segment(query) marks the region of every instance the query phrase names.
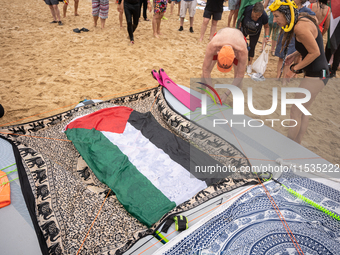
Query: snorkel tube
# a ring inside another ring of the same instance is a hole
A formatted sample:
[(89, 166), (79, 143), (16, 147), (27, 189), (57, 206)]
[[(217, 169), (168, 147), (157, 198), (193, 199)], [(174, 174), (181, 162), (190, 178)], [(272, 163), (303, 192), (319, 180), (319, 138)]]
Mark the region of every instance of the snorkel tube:
[(283, 2), (279, 0), (275, 0), (269, 7), (270, 11), (272, 12), (276, 11), (282, 6), (289, 6), (291, 17), (289, 26), (287, 25), (284, 27), (281, 28), (285, 31), (283, 32), (290, 32), (292, 29), (295, 23), (295, 15), (294, 8), (296, 9), (298, 8), (294, 1), (286, 0), (285, 1), (287, 2)]

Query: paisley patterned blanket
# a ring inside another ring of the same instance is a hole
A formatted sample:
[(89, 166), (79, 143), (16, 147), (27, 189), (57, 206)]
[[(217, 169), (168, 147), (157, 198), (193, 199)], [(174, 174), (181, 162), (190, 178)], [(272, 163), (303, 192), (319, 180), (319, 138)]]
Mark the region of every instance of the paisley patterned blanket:
[[(238, 169), (242, 166), (249, 166), (249, 162), (241, 152), (231, 144), (212, 133), (190, 122), (171, 109), (167, 104), (160, 88), (155, 88), (147, 91), (81, 107), (44, 119), (20, 125), (5, 127), (0, 130), (0, 139), (5, 139), (12, 143), (24, 198), (39, 240), (40, 246), (43, 254), (78, 254), (111, 254), (122, 254), (141, 238), (152, 233), (170, 216), (196, 207), (210, 199), (241, 186), (257, 182), (255, 177), (251, 174), (237, 172), (209, 186), (163, 215), (160, 220), (148, 228), (127, 212), (112, 191), (98, 179), (63, 132), (63, 128), (75, 118), (106, 108), (118, 105), (125, 106), (142, 113), (150, 112), (160, 125), (180, 138), (188, 142), (200, 150), (210, 155), (217, 161), (222, 164), (234, 166)], [(212, 155), (225, 155), (217, 157)], [(94, 223), (89, 233), (89, 228)]]

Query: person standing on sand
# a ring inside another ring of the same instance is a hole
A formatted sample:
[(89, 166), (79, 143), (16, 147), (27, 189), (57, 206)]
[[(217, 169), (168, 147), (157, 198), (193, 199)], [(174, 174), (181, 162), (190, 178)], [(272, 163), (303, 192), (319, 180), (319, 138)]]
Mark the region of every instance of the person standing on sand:
[(207, 2), (203, 15), (203, 22), (201, 28), (201, 33), (200, 37), (199, 42), (202, 42), (207, 28), (207, 26), (212, 16), (212, 20), (210, 33), (209, 40), (213, 40), (212, 39), (216, 31), (218, 21), (221, 20), (223, 11), (223, 4), (224, 0), (207, 0)]
[[(134, 36), (133, 34), (136, 29), (138, 25), (141, 12), (140, 3), (140, 1), (138, 0), (124, 0), (124, 10), (126, 18), (127, 24), (127, 29), (129, 36), (131, 44), (134, 44)], [(120, 9), (122, 5), (121, 4), (122, 0), (119, 0), (119, 3)]]
[[(247, 44), (246, 40), (241, 31), (235, 28), (230, 28), (226, 27), (218, 31), (212, 39), (207, 46), (202, 68), (202, 74), (201, 76), (202, 82), (211, 86), (212, 86), (211, 78), (211, 74), (212, 70), (217, 62), (217, 69), (220, 71), (225, 73), (230, 71), (234, 65), (234, 80), (232, 84), (242, 89), (242, 81), (244, 77), (247, 64), (248, 54)], [(229, 90), (221, 96), (221, 101), (224, 102), (227, 98), (231, 92)]]
[[(74, 0), (74, 16), (79, 16), (78, 12), (79, 0)], [(63, 16), (65, 19), (66, 15), (67, 9), (69, 2), (70, 1), (66, 0), (67, 1), (67, 5), (64, 1), (63, 12)]]
[(190, 20), (190, 27), (189, 31), (192, 33), (194, 32), (193, 29), (194, 16), (196, 11), (197, 0), (182, 0), (180, 12), (180, 26), (179, 31), (183, 31), (183, 27), (185, 16), (188, 9)]
[(247, 73), (252, 73), (252, 63), (255, 53), (256, 45), (259, 39), (262, 28), (264, 25), (264, 38), (265, 36), (264, 42), (268, 44), (269, 38), (269, 31), (268, 16), (264, 10), (264, 6), (260, 1), (254, 4), (256, 5), (251, 5), (246, 7), (243, 14), (244, 16), (243, 20), (241, 21), (240, 28), (245, 37), (249, 36), (250, 43), (249, 44), (250, 50), (249, 48), (248, 59)]
[[(295, 36), (295, 52), (286, 57), (286, 65), (290, 66), (290, 70), (294, 73), (299, 73), (304, 72), (304, 77), (298, 87), (308, 90), (310, 93), (310, 100), (302, 104), (308, 111), (311, 107), (318, 94), (325, 86), (329, 78), (328, 65), (324, 51), (322, 34), (314, 17), (306, 13), (301, 13), (300, 16), (295, 4), (289, 0), (279, 1), (281, 0), (277, 0), (268, 8), (273, 12), (274, 20), (279, 26), (284, 27), (287, 34), (282, 44), (288, 47), (285, 41), (288, 41)], [(291, 121), (291, 126), (288, 131), (288, 138), (300, 144), (304, 135), (307, 130), (309, 119), (309, 115), (304, 114), (296, 105), (292, 105), (290, 112), (290, 118), (295, 121)], [(303, 93), (295, 93), (295, 99), (302, 99), (307, 96)], [(294, 59), (298, 55), (302, 55), (302, 61), (298, 63), (292, 64)]]
[(181, 1), (182, 0), (173, 0), (168, 3), (170, 4), (171, 2), (171, 10), (170, 15), (174, 14), (173, 13), (174, 5), (177, 4), (178, 6), (178, 16), (180, 16)]
[(44, 0), (44, 2), (48, 5), (49, 5), (50, 10), (53, 18), (53, 21), (49, 23), (58, 23), (58, 25), (63, 25), (62, 21), (61, 23), (60, 12), (58, 7), (59, 1), (57, 0)]
[(141, 9), (143, 4), (143, 15), (144, 21), (150, 21), (147, 17), (147, 9), (148, 9), (150, 13), (151, 11), (151, 5), (149, 0), (140, 0), (140, 7)]
[(109, 0), (92, 0), (92, 13), (94, 20), (94, 27), (97, 27), (98, 18), (100, 17), (101, 23), (101, 27), (103, 30), (105, 26), (105, 22), (108, 17), (109, 5)]
[(228, 18), (228, 25), (226, 26), (230, 27), (231, 22), (233, 19), (233, 25), (232, 27), (236, 28), (236, 22), (238, 15), (238, 13), (240, 5), (240, 0), (230, 0), (228, 1), (228, 5), (230, 12)]
[(161, 21), (163, 17), (167, 7), (167, 0), (154, 0), (154, 14), (152, 22), (153, 32), (153, 36), (157, 38), (159, 38), (159, 35), (161, 35), (160, 31), (160, 27)]
[(319, 0), (318, 2), (313, 4), (313, 3), (310, 4), (310, 8), (315, 14), (318, 21), (318, 25), (320, 30), (323, 36), (326, 33), (330, 25), (330, 15), (331, 17), (330, 9), (332, 9), (328, 6), (327, 5), (327, 0)]
[[(116, 4), (119, 6), (117, 6), (117, 10), (119, 13), (119, 18), (120, 28), (121, 28), (123, 27), (122, 23), (123, 25), (123, 15), (124, 11), (122, 7), (121, 9), (121, 4), (119, 4), (119, 0), (116, 0)], [(123, 3), (124, 0), (122, 0)]]

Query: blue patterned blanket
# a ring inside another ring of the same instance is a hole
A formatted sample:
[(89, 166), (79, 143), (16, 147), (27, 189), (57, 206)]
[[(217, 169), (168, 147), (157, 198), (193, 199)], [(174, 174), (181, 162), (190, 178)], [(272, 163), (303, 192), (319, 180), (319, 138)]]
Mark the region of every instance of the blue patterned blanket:
[[(227, 208), (224, 209), (201, 226), (191, 232), (184, 232), (175, 240), (162, 247), (159, 253), (168, 255), (199, 254), (211, 255), (215, 254), (232, 255), (259, 255), (263, 254), (270, 255), (299, 255), (273, 207), (264, 191), (263, 187), (258, 186), (243, 195)], [(279, 208), (289, 226), (304, 254), (340, 254), (340, 222), (302, 201), (288, 192), (280, 185), (274, 182), (269, 182), (265, 185)], [(279, 181), (288, 187), (328, 209), (340, 215), (340, 191), (311, 179), (299, 177), (290, 172), (282, 175)]]

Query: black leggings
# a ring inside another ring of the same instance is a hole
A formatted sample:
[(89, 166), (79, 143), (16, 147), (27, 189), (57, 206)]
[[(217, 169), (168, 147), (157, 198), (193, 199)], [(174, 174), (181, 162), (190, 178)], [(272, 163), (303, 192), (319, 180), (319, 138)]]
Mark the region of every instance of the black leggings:
[(259, 33), (253, 36), (249, 36), (249, 49), (250, 47), (248, 54), (248, 58), (252, 57), (253, 58), (255, 54), (255, 48), (259, 39), (260, 35), (260, 31)]
[[(255, 54), (255, 48), (259, 39), (262, 28), (257, 34), (250, 36), (249, 34), (249, 41), (248, 50), (249, 48), (248, 55), (248, 61), (251, 56), (253, 58)], [(246, 35), (245, 30), (242, 26), (241, 28), (241, 31), (245, 37), (247, 37), (247, 33)]]
[(147, 17), (147, 12), (148, 0), (140, 0), (140, 5), (141, 9), (143, 4), (143, 17), (146, 21)]
[[(335, 75), (340, 62), (340, 45), (334, 53), (333, 59), (333, 63), (331, 68), (331, 72)], [(327, 47), (327, 44), (326, 46), (325, 53), (327, 61), (328, 63), (330, 59), (332, 54), (331, 53), (331, 49)]]
[[(124, 1), (124, 10), (126, 18), (127, 24), (127, 28), (129, 35), (131, 41), (134, 41), (133, 33), (135, 30), (137, 28), (140, 16), (140, 4), (139, 2), (132, 4), (127, 1)], [(132, 21), (133, 19), (133, 23)]]

